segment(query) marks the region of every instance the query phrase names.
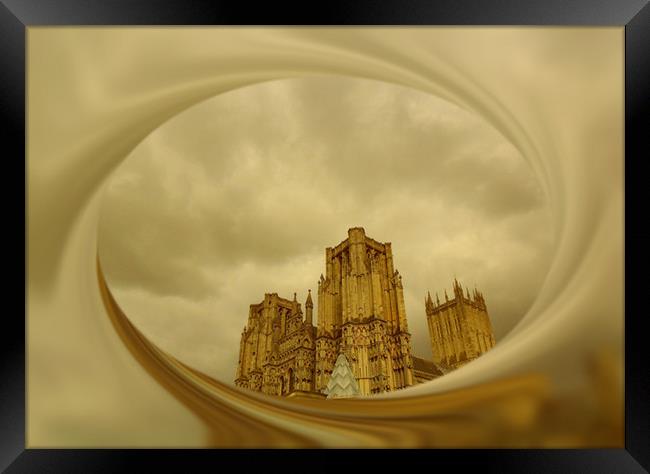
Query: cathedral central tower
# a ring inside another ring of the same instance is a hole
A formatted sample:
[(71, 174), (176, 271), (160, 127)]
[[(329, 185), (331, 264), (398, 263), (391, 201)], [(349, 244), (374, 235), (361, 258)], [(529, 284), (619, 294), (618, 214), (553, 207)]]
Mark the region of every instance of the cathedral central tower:
[(413, 366), (410, 337), (407, 324), (401, 276), (394, 268), (391, 243), (382, 243), (367, 237), (363, 228), (357, 227), (348, 230), (348, 238), (334, 247), (326, 248), (326, 275), (321, 275), (318, 287), (318, 323), (316, 347), (316, 390), (325, 389), (339, 352), (345, 353), (357, 381), (362, 395), (389, 391), (413, 385)]

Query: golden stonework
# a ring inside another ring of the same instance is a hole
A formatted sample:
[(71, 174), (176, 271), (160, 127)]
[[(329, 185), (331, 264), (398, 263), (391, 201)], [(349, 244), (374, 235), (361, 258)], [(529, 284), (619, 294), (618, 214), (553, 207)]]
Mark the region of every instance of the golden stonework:
[(494, 346), (495, 340), (484, 297), (482, 293), (475, 289), (471, 297), (468, 288), (465, 295), (461, 286), (455, 278), (453, 285), (454, 293), (454, 298), (450, 300), (445, 290), (445, 301), (441, 303), (437, 295), (434, 303), (429, 292), (425, 301), (427, 320), (433, 352), (433, 360), (435, 364), (448, 370), (456, 368), (476, 358)]
[(434, 357), (432, 361), (413, 356), (405, 308), (401, 275), (394, 267), (391, 243), (382, 243), (367, 237), (362, 227), (348, 229), (348, 238), (337, 245), (326, 249), (326, 272), (318, 281), (318, 309), (317, 328), (313, 324), (313, 303), (310, 289), (305, 304), (305, 316), (294, 292), (293, 300), (281, 298), (275, 293), (266, 293), (262, 302), (250, 306), (248, 320), (241, 337), (239, 359), (235, 384), (239, 387), (274, 395), (287, 396), (305, 395), (326, 398), (324, 393), (340, 354), (345, 355), (362, 396), (397, 390), (428, 381), (478, 356), (494, 345), (494, 338), (482, 294), (474, 291), (474, 299), (465, 298), (458, 283), (454, 282), (455, 300), (434, 304), (429, 294), (425, 304)]

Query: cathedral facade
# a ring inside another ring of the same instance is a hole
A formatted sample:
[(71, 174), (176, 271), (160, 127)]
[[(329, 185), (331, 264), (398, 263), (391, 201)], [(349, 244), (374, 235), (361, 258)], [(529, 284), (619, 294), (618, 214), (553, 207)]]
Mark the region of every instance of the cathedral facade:
[(453, 284), (454, 298), (450, 300), (445, 289), (445, 301), (441, 303), (437, 294), (435, 303), (429, 293), (425, 300), (425, 307), (433, 354), (433, 362), (440, 367), (454, 369), (478, 357), (495, 345), (495, 339), (483, 294), (475, 289), (471, 297), (468, 288), (465, 295), (460, 284), (455, 279)]
[(394, 267), (391, 242), (381, 243), (367, 236), (362, 227), (348, 229), (348, 237), (337, 245), (325, 249), (325, 275), (321, 274), (318, 284), (318, 306), (317, 327), (313, 321), (313, 303), (310, 289), (306, 299), (304, 315), (295, 293), (293, 300), (282, 298), (276, 293), (266, 293), (262, 302), (250, 305), (248, 319), (241, 336), (239, 358), (235, 382), (236, 386), (272, 395), (293, 396), (299, 394), (324, 398), (337, 361), (344, 355), (346, 365), (356, 379), (355, 390), (362, 396), (397, 390), (428, 381), (476, 357), (494, 345), (494, 338), (482, 294), (475, 291), (473, 299), (465, 298), (458, 282), (454, 283), (455, 298), (442, 304), (433, 302), (430, 295), (424, 301), (434, 357), (434, 361), (413, 357), (404, 301), (402, 277)]

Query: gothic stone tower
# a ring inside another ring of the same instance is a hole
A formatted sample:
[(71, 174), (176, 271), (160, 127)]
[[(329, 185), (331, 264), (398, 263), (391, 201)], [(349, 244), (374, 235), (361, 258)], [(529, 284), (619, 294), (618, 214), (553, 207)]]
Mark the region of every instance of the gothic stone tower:
[(236, 386), (274, 395), (287, 395), (296, 391), (310, 392), (314, 390), (315, 340), (316, 331), (312, 323), (313, 303), (309, 292), (306, 303), (307, 314), (304, 321), (302, 311), (294, 293), (294, 301), (279, 297), (276, 293), (267, 293), (261, 303), (250, 305), (248, 323), (241, 336), (239, 360), (235, 382)]
[(471, 299), (469, 289), (464, 296), (462, 286), (454, 279), (453, 287), (454, 291), (454, 299), (449, 300), (445, 289), (445, 302), (441, 303), (437, 294), (435, 304), (429, 293), (425, 299), (425, 306), (429, 331), (432, 345), (434, 363), (451, 368), (456, 368), (476, 358), (494, 346), (495, 340), (483, 295), (475, 289)]
[(349, 362), (363, 396), (403, 388), (414, 384), (410, 337), (406, 317), (401, 276), (394, 270), (391, 243), (380, 243), (366, 236), (363, 228), (350, 228), (348, 232), (348, 238), (333, 248), (326, 248), (326, 276), (321, 275), (318, 288), (318, 327), (316, 343), (316, 390), (321, 391), (326, 387), (339, 352), (344, 352)]

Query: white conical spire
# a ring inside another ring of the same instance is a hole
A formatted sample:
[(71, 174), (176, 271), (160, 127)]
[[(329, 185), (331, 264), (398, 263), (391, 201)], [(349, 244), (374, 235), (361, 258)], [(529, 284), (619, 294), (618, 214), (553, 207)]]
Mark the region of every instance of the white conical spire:
[(347, 398), (359, 396), (360, 392), (358, 384), (348, 363), (346, 356), (342, 353), (340, 353), (337, 359), (329, 381), (324, 391), (328, 398)]

